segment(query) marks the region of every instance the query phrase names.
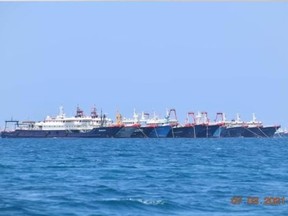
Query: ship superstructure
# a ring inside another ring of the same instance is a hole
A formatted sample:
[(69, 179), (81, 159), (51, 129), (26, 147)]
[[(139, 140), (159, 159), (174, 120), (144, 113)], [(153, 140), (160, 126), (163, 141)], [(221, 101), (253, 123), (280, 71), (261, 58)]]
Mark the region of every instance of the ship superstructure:
[[(62, 106), (60, 108), (59, 114), (55, 117), (48, 116), (42, 121), (37, 122), (33, 121), (22, 121), (24, 122), (15, 121), (16, 126), (14, 131), (9, 131), (5, 130), (1, 133), (1, 137), (27, 137), (31, 138), (36, 137), (97, 137), (112, 137), (120, 130), (122, 126), (117, 126), (113, 125), (111, 119), (107, 118), (105, 114), (98, 115), (95, 106), (92, 110), (90, 116), (85, 116), (83, 111), (78, 106), (76, 111), (76, 115), (71, 117), (66, 117)], [(5, 121), (8, 123), (12, 121)], [(6, 123), (5, 126), (6, 129)]]
[[(281, 125), (265, 125), (256, 119), (256, 116), (253, 112), (252, 120), (247, 122), (242, 121), (239, 114), (236, 115), (236, 118), (229, 121), (224, 113), (218, 112), (214, 121), (209, 120), (207, 112), (199, 112), (196, 114), (193, 112), (188, 112), (185, 124), (179, 124), (175, 109), (167, 109), (166, 114), (163, 119), (154, 112), (152, 116), (146, 112), (139, 114), (134, 110), (132, 118), (125, 118), (118, 111), (116, 115), (116, 121), (114, 122), (103, 113), (98, 114), (96, 108), (93, 107), (89, 116), (85, 115), (83, 110), (78, 105), (75, 116), (67, 117), (62, 106), (60, 107), (59, 114), (54, 117), (48, 116), (43, 121), (19, 121), (11, 120), (5, 122), (5, 129), (1, 133), (1, 137), (6, 138), (16, 138), (25, 137), (29, 138), (36, 137), (42, 138), (47, 137), (91, 137), (100, 138), (104, 137), (127, 138), (164, 138), (168, 137), (175, 138), (200, 138), (223, 137), (272, 137)], [(16, 127), (11, 131), (7, 129), (7, 124), (14, 123)]]

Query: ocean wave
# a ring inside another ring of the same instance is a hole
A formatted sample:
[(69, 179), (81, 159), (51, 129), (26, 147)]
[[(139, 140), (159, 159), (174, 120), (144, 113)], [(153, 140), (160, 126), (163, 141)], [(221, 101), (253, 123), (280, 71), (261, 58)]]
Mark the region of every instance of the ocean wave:
[(110, 215), (120, 216), (165, 215), (212, 215), (216, 216), (231, 215), (242, 215), (242, 210), (249, 210), (248, 215), (287, 215), (287, 205), (270, 208), (258, 206), (249, 206), (244, 203), (238, 206), (230, 204), (231, 197), (238, 195), (243, 196), (243, 200), (252, 195), (263, 200), (266, 196), (287, 197), (287, 179), (288, 167), (287, 156), (288, 152), (287, 143), (282, 140), (266, 139), (176, 139), (146, 139), (132, 140), (110, 139), (102, 140), (94, 139), (56, 140), (34, 139), (18, 140), (0, 139), (2, 154), (0, 161), (0, 170), (2, 174), (0, 181), (0, 215), (82, 215)]
[(119, 207), (123, 206), (124, 207), (131, 207), (150, 206), (161, 206), (168, 205), (168, 202), (165, 201), (160, 199), (152, 199), (134, 198), (109, 198), (105, 199), (99, 200), (97, 202), (102, 204), (105, 205), (111, 205)]

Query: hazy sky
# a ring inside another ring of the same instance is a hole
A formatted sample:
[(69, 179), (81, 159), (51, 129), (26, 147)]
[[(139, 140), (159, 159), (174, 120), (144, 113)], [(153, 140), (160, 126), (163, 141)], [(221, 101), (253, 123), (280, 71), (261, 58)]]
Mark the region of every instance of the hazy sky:
[(131, 117), (134, 108), (138, 111), (165, 113), (166, 108), (176, 108), (179, 119), (182, 123), (188, 111), (207, 111), (211, 119), (215, 119), (215, 113), (221, 111), (226, 113), (229, 119), (234, 118), (236, 113), (240, 113), (243, 120), (251, 120), (253, 111), (266, 124), (280, 123), (284, 128), (288, 126), (288, 14), (288, 3), (207, 3), (193, 2), (168, 3), (130, 2), (123, 3), (86, 2), (6, 3), (0, 2), (0, 81), (1, 101), (0, 124), (3, 128), (4, 120), (12, 118), (22, 120), (41, 120), (48, 115), (56, 115), (61, 104), (67, 115), (73, 115), (78, 104), (88, 114), (94, 103), (99, 111), (101, 109), (114, 119), (117, 109), (126, 117)]

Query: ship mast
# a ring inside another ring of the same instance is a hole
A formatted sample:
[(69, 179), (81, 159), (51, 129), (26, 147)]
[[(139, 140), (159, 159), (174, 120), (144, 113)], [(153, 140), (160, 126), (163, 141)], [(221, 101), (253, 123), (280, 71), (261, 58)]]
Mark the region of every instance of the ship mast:
[[(196, 123), (195, 115), (194, 112), (188, 112), (187, 115), (186, 122), (186, 126), (189, 126), (197, 124)], [(191, 117), (193, 121), (191, 124), (189, 118)]]
[(95, 105), (94, 106), (92, 109), (91, 114), (91, 118), (97, 118), (98, 117), (97, 112)]
[(77, 106), (76, 115), (75, 114), (76, 119), (78, 117), (83, 117), (84, 115), (83, 109), (82, 111), (79, 106)]
[(201, 117), (202, 123), (208, 125), (209, 123), (208, 113), (206, 112), (201, 112)]
[[(167, 117), (168, 119), (168, 123), (169, 123), (173, 126), (174, 126), (178, 125), (178, 121), (176, 111), (176, 109), (170, 109)], [(174, 119), (171, 120), (170, 117), (171, 119), (171, 113), (175, 114), (174, 115)]]

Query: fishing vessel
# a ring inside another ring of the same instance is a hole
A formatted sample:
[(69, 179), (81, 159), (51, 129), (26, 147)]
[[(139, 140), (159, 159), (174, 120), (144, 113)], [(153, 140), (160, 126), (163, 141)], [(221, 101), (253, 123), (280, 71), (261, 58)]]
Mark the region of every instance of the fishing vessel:
[[(177, 118), (176, 115), (176, 110), (174, 109), (169, 109), (171, 110), (167, 110), (166, 115), (164, 118), (159, 118), (159, 117), (154, 111), (154, 114), (152, 118), (150, 118), (150, 114), (142, 112), (141, 118), (139, 121), (141, 125), (141, 127), (134, 131), (134, 132), (131, 136), (131, 137), (136, 138), (164, 138), (168, 137), (168, 135), (172, 128), (173, 127), (178, 124)], [(174, 118), (171, 118), (171, 113), (174, 113)]]
[[(196, 135), (199, 131), (200, 126), (196, 125), (194, 113), (192, 112), (188, 112), (185, 124), (183, 125), (181, 125), (179, 124), (173, 127), (172, 128), (168, 135), (168, 137), (177, 138), (196, 138)], [(189, 121), (190, 117), (192, 117), (192, 122)]]
[(236, 117), (237, 118), (230, 120), (232, 121), (227, 121), (224, 113), (218, 113), (223, 123), (222, 129), (220, 133), (220, 137), (243, 137), (243, 134), (246, 128), (248, 127), (246, 123), (240, 119), (240, 116), (237, 112)]
[(288, 137), (288, 131), (285, 127), (285, 129), (279, 129), (275, 132), (274, 136), (277, 137)]
[(210, 122), (207, 112), (198, 112), (196, 116), (195, 116), (194, 112), (188, 112), (186, 120), (186, 123), (183, 125), (179, 125), (172, 127), (172, 128), (168, 136), (178, 138), (176, 137), (191, 138), (207, 138), (214, 137), (216, 132), (222, 124), (218, 122)]
[[(107, 118), (105, 114), (98, 115), (95, 106), (92, 110), (90, 116), (85, 116), (83, 111), (78, 106), (76, 111), (76, 115), (72, 117), (66, 117), (64, 112), (63, 107), (60, 107), (59, 115), (52, 117), (48, 116), (42, 121), (21, 121), (23, 122), (13, 120), (5, 121), (5, 128), (1, 135), (2, 138), (46, 138), (69, 137), (94, 138), (103, 138), (114, 137), (119, 131), (123, 126), (113, 124), (111, 119)], [(14, 123), (16, 127), (12, 130), (8, 130), (7, 124)]]
[(119, 125), (123, 127), (117, 132), (118, 133), (114, 136), (117, 138), (130, 138), (133, 133), (138, 129), (139, 129), (141, 125), (139, 121), (139, 115), (135, 112), (135, 108), (134, 110), (133, 114), (133, 118), (123, 118), (121, 114), (118, 112), (117, 111), (116, 118), (116, 125)]
[(253, 112), (252, 117), (252, 121), (246, 122), (247, 127), (245, 127), (245, 129), (243, 133), (243, 137), (273, 137), (275, 133), (280, 127), (280, 125), (272, 125), (264, 126), (260, 120), (259, 122), (256, 118), (255, 114)]
[[(68, 118), (61, 106), (59, 113), (56, 117), (47, 116), (43, 121), (17, 121), (13, 120), (5, 121), (5, 129), (1, 133), (1, 138), (43, 138), (72, 137), (95, 138), (104, 138), (108, 137), (123, 138), (162, 138), (169, 137), (199, 138), (222, 137), (273, 137), (281, 125), (265, 125), (260, 121), (257, 120), (254, 113), (251, 121), (247, 122), (242, 121), (238, 113), (235, 120), (227, 121), (224, 113), (217, 113), (215, 121), (210, 121), (207, 112), (198, 112), (196, 116), (193, 112), (188, 112), (186, 121), (184, 125), (179, 125), (175, 109), (167, 110), (164, 119), (155, 114), (151, 118), (149, 113), (142, 112), (141, 116), (134, 111), (132, 118), (123, 118), (121, 114), (117, 113), (115, 123), (104, 114), (98, 115), (95, 106), (92, 110), (89, 116), (84, 115), (83, 111), (77, 106), (76, 115)], [(12, 130), (7, 127), (8, 124), (15, 124)], [(285, 136), (285, 133), (276, 133)]]
[(208, 114), (207, 112), (203, 112), (199, 113), (199, 111), (196, 117), (196, 125), (202, 126), (198, 133), (196, 135), (197, 137), (202, 138), (218, 137), (217, 133), (219, 133), (218, 131), (223, 124), (222, 122), (213, 122), (208, 118)]

